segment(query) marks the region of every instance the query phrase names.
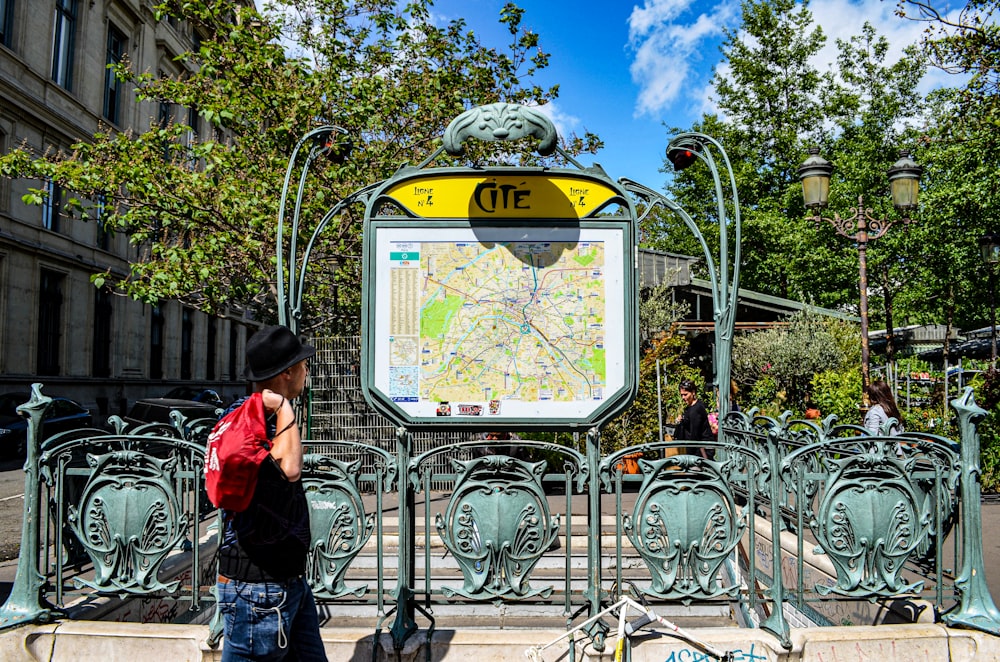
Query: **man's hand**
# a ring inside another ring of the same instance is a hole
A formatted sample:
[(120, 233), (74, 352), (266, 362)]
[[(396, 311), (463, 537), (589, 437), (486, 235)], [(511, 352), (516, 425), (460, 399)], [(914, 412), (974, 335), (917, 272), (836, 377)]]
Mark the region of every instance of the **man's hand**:
[(264, 389), (262, 392), (262, 400), (266, 413), (275, 413), (281, 407), (285, 400), (284, 396), (269, 389)]

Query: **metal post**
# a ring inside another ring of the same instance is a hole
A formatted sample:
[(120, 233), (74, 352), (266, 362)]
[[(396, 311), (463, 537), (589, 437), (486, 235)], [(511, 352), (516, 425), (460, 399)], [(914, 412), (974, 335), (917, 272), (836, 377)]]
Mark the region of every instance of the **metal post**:
[[(781, 525), (780, 506), (782, 499), (783, 480), (773, 479), (768, 482), (770, 509), (771, 531), (772, 578), (770, 586), (765, 591), (771, 601), (771, 614), (760, 623), (760, 628), (776, 636), (786, 649), (791, 649), (790, 628), (784, 614), (784, 602), (785, 598), (781, 559), (782, 552), (781, 541)], [(777, 469), (781, 464), (780, 431), (772, 430), (768, 434), (768, 463), (773, 476), (777, 476)]]
[(857, 216), (857, 225), (856, 240), (858, 248), (859, 262), (860, 309), (861, 321), (862, 401), (862, 413), (867, 412), (870, 405), (868, 389), (870, 382), (870, 359), (867, 288), (868, 290), (866, 248), (868, 243), (866, 220), (864, 214), (860, 213), (862, 206), (861, 198), (859, 198), (859, 212)]
[(410, 458), (412, 451), (412, 436), (407, 429), (400, 426), (397, 430), (397, 477), (399, 508), (399, 522), (398, 533), (399, 537), (396, 606), (396, 618), (390, 630), (395, 650), (401, 650), (405, 642), (418, 628), (415, 622), (415, 605), (412, 584), (415, 573), (414, 543), (415, 539), (415, 523), (414, 519), (415, 501), (414, 489), (409, 480), (408, 471)]
[(995, 289), (995, 267), (991, 264), (989, 265), (989, 286), (991, 317), (991, 365), (995, 367), (997, 360), (997, 331), (996, 312)]
[[(587, 542), (588, 574), (587, 585), (584, 596), (588, 603), (590, 618), (601, 612), (602, 602), (607, 598), (607, 592), (602, 589), (601, 536), (601, 485), (599, 471), (601, 457), (600, 446), (600, 430), (594, 426), (587, 431), (585, 440), (586, 446), (586, 461), (588, 469), (588, 491), (587, 498), (588, 538)], [(605, 651), (608, 626), (599, 620), (589, 625), (587, 629), (595, 651)]]
[(906, 407), (908, 413), (911, 409), (911, 378), (909, 372), (906, 377), (906, 398), (907, 402)]
[[(862, 411), (866, 412), (869, 406), (868, 389), (870, 382), (870, 360), (868, 322), (867, 244), (871, 241), (880, 238), (893, 223), (887, 219), (879, 219), (871, 216), (871, 210), (864, 207), (863, 196), (858, 196), (858, 205), (854, 210), (853, 216), (843, 218), (836, 214), (831, 218), (823, 218), (818, 207), (814, 211), (814, 220), (817, 224), (822, 220), (828, 221), (839, 235), (852, 239), (856, 242), (859, 256), (859, 277), (860, 299), (862, 366)], [(907, 224), (911, 220), (906, 218), (902, 222)]]
[(969, 386), (962, 397), (954, 399), (951, 404), (957, 413), (961, 432), (960, 461), (962, 472), (960, 480), (961, 498), (961, 552), (962, 566), (955, 584), (960, 594), (960, 601), (957, 609), (944, 616), (943, 620), (950, 626), (965, 626), (1000, 635), (1000, 612), (995, 605), (988, 586), (984, 567), (980, 475), (980, 437), (977, 426), (988, 413), (974, 403), (973, 389)]
[(43, 605), (42, 588), (47, 579), (38, 567), (39, 555), (41, 500), (40, 495), (39, 460), (42, 418), (51, 399), (41, 393), (41, 384), (35, 383), (32, 387), (31, 400), (17, 408), (17, 412), (28, 419), (27, 438), (27, 456), (24, 468), (26, 474), (25, 483), (21, 545), (14, 582), (7, 600), (0, 610), (0, 629), (33, 622), (45, 622), (51, 620), (55, 613), (47, 603)]
[(659, 436), (657, 441), (661, 443), (664, 439), (663, 418), (661, 386), (661, 380), (660, 361), (658, 358), (656, 362), (657, 379), (656, 377), (657, 391), (657, 407)]
[(601, 587), (601, 512), (599, 467), (601, 455), (600, 450), (600, 431), (596, 428), (591, 428), (586, 434), (586, 455), (589, 474), (588, 497), (588, 517), (590, 534), (588, 538), (588, 566), (590, 575), (588, 580), (587, 597), (590, 604), (590, 614), (594, 615), (600, 611), (603, 594)]

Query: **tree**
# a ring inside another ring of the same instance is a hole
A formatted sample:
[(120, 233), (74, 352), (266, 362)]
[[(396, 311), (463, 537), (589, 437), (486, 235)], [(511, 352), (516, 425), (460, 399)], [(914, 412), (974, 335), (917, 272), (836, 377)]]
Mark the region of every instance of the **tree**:
[(823, 316), (817, 312), (806, 309), (789, 316), (787, 328), (777, 328), (738, 337), (733, 346), (733, 375), (744, 393), (749, 392), (753, 400), (742, 405), (770, 408), (772, 398), (779, 403), (779, 408), (795, 408), (802, 410), (809, 397), (815, 375), (831, 370), (840, 371), (859, 365), (860, 352), (855, 330), (846, 323)]
[[(932, 64), (965, 79), (966, 83), (956, 90), (953, 99), (956, 103), (953, 113), (946, 118), (948, 129), (958, 125), (980, 124), (982, 129), (1000, 127), (1000, 27), (994, 17), (1000, 5), (996, 0), (971, 0), (955, 13), (949, 6), (942, 12), (932, 1), (918, 0), (898, 0), (897, 15), (907, 19), (927, 23), (922, 44)], [(995, 131), (975, 130), (976, 139), (994, 143), (998, 140)]]
[[(814, 27), (807, 5), (788, 0), (769, 2), (748, 0), (742, 3), (743, 20), (739, 30), (727, 30), (722, 49), (728, 68), (717, 70), (713, 82), (720, 115), (707, 115), (692, 128), (716, 137), (726, 148), (734, 168), (743, 214), (743, 258), (741, 266), (741, 286), (772, 295), (802, 298), (809, 292), (826, 292), (826, 287), (816, 287), (817, 267), (830, 263), (822, 259), (825, 248), (805, 216), (798, 190), (796, 169), (805, 156), (804, 143), (822, 126), (823, 110), (818, 102), (822, 77), (810, 61), (826, 41), (821, 29)], [(710, 196), (713, 189), (703, 168), (691, 168), (676, 175), (668, 191), (695, 218), (714, 250), (715, 223)], [(675, 234), (684, 237), (674, 220), (661, 213), (661, 225), (646, 229), (651, 238), (665, 232), (671, 233), (669, 243), (676, 246)], [(791, 256), (802, 256), (815, 264), (795, 265)], [(808, 285), (801, 282), (800, 272), (809, 274)]]
[[(50, 178), (77, 195), (69, 209), (86, 220), (94, 216), (88, 200), (104, 199), (105, 225), (128, 235), (141, 254), (123, 279), (110, 272), (95, 275), (94, 281), (141, 300), (176, 299), (210, 312), (232, 305), (255, 307), (261, 319), (273, 319), (275, 308), (275, 228), (282, 181), (292, 148), (300, 136), (322, 123), (343, 126), (355, 149), (348, 159), (346, 141), (338, 140), (312, 170), (304, 199), (299, 247), (304, 245), (319, 219), (335, 202), (366, 185), (386, 178), (405, 162), (420, 162), (430, 154), (450, 120), (471, 106), (501, 101), (542, 104), (558, 95), (558, 87), (543, 89), (529, 81), (549, 61), (536, 34), (521, 28), (523, 9), (507, 3), (499, 16), (512, 38), (506, 50), (487, 47), (460, 19), (439, 27), (430, 17), (430, 0), (415, 0), (402, 9), (387, 0), (291, 0), (281, 12), (260, 14), (244, 0), (165, 0), (156, 5), (157, 18), (174, 17), (188, 22), (201, 38), (199, 50), (178, 56), (186, 74), (172, 78), (132, 71), (125, 62), (116, 73), (134, 85), (138, 99), (194, 109), (216, 130), (213, 138), (189, 143), (190, 128), (179, 121), (156, 123), (137, 135), (107, 132), (74, 146), (73, 153), (39, 155), (20, 148), (0, 159), (0, 173), (9, 177)], [(360, 209), (347, 209), (324, 233), (313, 254), (308, 280), (305, 328), (325, 326), (337, 313), (356, 312), (360, 298)], [(469, 160), (511, 158), (510, 145), (502, 151), (483, 145), (470, 147)], [(600, 142), (590, 134), (567, 143), (569, 150), (596, 149)], [(289, 38), (299, 44), (294, 54), (282, 46)], [(36, 191), (28, 201), (41, 202), (43, 192)]]
[(967, 2), (959, 11), (942, 13), (933, 2), (902, 0), (897, 5), (898, 16), (927, 23), (921, 46), (931, 64), (956, 75), (956, 87), (937, 90), (929, 98), (930, 106), (921, 160), (927, 164), (925, 193), (922, 198), (922, 222), (916, 231), (922, 249), (914, 261), (914, 280), (925, 285), (912, 293), (912, 300), (905, 302), (924, 318), (963, 328), (982, 326), (990, 318), (982, 268), (975, 240), (983, 233), (997, 231), (997, 219), (1000, 214), (1000, 194), (990, 182), (995, 178), (995, 164), (1000, 154), (1000, 94), (1000, 29), (994, 17), (999, 5), (995, 0)]

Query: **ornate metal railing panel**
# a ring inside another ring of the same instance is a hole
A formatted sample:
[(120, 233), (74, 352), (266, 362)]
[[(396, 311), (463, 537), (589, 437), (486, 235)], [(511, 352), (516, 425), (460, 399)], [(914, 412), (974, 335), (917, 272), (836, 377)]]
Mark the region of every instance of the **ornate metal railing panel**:
[[(651, 584), (643, 593), (656, 598), (689, 602), (693, 599), (707, 599), (736, 596), (739, 586), (722, 587), (719, 583), (720, 568), (739, 543), (746, 529), (747, 516), (731, 488), (733, 465), (738, 464), (749, 474), (742, 483), (755, 483), (767, 469), (764, 459), (750, 450), (736, 449), (717, 461), (690, 454), (672, 454), (682, 446), (676, 442), (633, 447), (611, 454), (601, 462), (601, 481), (607, 488), (613, 481), (616, 495), (621, 493), (621, 462), (624, 456), (638, 452), (655, 456), (665, 453), (665, 458), (652, 460), (638, 459), (638, 466), (642, 478), (632, 511), (621, 512), (621, 529), (650, 572)], [(620, 559), (622, 543), (620, 534), (616, 549)]]
[(800, 489), (796, 492), (797, 513), (815, 537), (818, 545), (836, 566), (837, 583), (833, 586), (818, 585), (812, 588), (821, 595), (837, 594), (856, 598), (885, 597), (922, 591), (923, 582), (907, 584), (900, 578), (906, 564), (932, 547), (934, 535), (942, 530), (952, 511), (959, 472), (957, 453), (946, 447), (947, 440), (931, 441), (898, 437), (867, 437), (862, 444), (855, 439), (828, 440), (800, 448), (782, 461), (781, 472), (785, 485), (815, 485), (819, 488), (811, 495)]
[(171, 429), (146, 429), (147, 434), (130, 432), (118, 420), (116, 434), (96, 429), (75, 430), (55, 435), (40, 443), (41, 422), (50, 401), (35, 384), (31, 400), (20, 408), (29, 421), (28, 455), (25, 465), (25, 517), (18, 574), (11, 596), (0, 615), (0, 625), (11, 625), (28, 620), (48, 620), (83, 596), (144, 597), (167, 596), (175, 600), (188, 600), (191, 609), (198, 610), (207, 595), (206, 578), (212, 574), (198, 544), (200, 515), (205, 512), (203, 490), (204, 426), (177, 418)]
[[(394, 455), (376, 447), (355, 443), (324, 442), (320, 444), (307, 443), (309, 453), (305, 456), (302, 479), (310, 509), (311, 541), (307, 565), (307, 576), (317, 600), (335, 600), (342, 597), (362, 598), (373, 593), (381, 608), (384, 593), (383, 536), (384, 517), (383, 496), (395, 489), (396, 467)], [(349, 587), (345, 580), (352, 562), (371, 541), (374, 532), (375, 538), (377, 566), (376, 587), (373, 592), (367, 583)], [(373, 495), (374, 503), (366, 507), (364, 494)]]
[[(473, 600), (518, 601), (534, 598), (549, 598), (556, 589), (563, 596), (568, 610), (572, 595), (567, 574), (558, 588), (552, 584), (534, 586), (530, 580), (532, 572), (544, 554), (555, 552), (560, 534), (566, 538), (563, 554), (571, 555), (572, 495), (587, 477), (584, 459), (578, 452), (555, 444), (518, 440), (514, 451), (511, 447), (496, 449), (497, 443), (471, 442), (434, 449), (413, 459), (410, 470), (411, 482), (418, 492), (429, 493), (431, 483), (453, 480), (454, 488), (443, 510), (434, 511), (431, 499), (424, 499), (425, 541), (435, 533), (456, 562), (463, 578), (462, 586), (432, 584), (430, 563), (431, 545), (425, 545), (424, 590), (426, 595), (440, 594), (447, 598), (458, 596)], [(546, 485), (559, 484), (566, 497), (565, 515), (552, 512)], [(443, 454), (451, 456), (452, 473), (441, 475), (437, 458)], [(549, 454), (547, 459), (527, 460), (508, 455), (505, 451), (523, 456)]]

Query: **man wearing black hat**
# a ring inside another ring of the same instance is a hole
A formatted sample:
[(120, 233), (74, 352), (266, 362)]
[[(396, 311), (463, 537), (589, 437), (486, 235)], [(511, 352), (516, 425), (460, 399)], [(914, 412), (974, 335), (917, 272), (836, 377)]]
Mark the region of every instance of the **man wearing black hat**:
[[(259, 329), (246, 344), (246, 378), (253, 383), (253, 390), (262, 394), (271, 449), (261, 466), (250, 507), (241, 512), (224, 511), (224, 533), (219, 555), (219, 608), (225, 619), (223, 662), (269, 660), (327, 661), (319, 630), (318, 614), (312, 593), (305, 578), (306, 559), (310, 541), (308, 505), (300, 479), (303, 455), (300, 435), (291, 401), (302, 393), (308, 373), (307, 360), (315, 354), (315, 348), (304, 344), (285, 326), (272, 326)], [(229, 411), (243, 404), (238, 400)]]

